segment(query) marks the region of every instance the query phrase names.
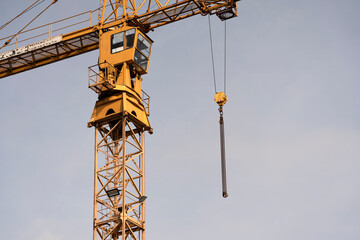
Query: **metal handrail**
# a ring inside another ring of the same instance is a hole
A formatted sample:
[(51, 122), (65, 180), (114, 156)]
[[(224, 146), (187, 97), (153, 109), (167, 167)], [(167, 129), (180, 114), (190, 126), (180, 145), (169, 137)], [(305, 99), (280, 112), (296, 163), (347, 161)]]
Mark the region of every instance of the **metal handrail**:
[[(7, 45), (6, 48), (10, 46), (16, 45), (17, 49), (20, 43), (26, 42), (33, 39), (32, 43), (34, 42), (33, 38), (34, 39), (38, 38), (42, 36), (48, 35), (47, 39), (51, 39), (53, 35), (54, 32), (58, 32), (62, 30), (67, 29), (71, 27), (86, 23), (91, 27), (92, 14), (98, 10), (94, 10), (92, 11), (88, 11), (71, 16), (63, 19), (46, 24), (26, 30), (19, 33), (0, 38), (0, 41), (6, 40), (15, 36), (16, 36), (16, 41), (13, 43)], [(86, 16), (85, 20), (82, 19), (75, 22), (76, 23), (72, 22), (71, 23), (59, 26), (58, 27), (59, 24), (64, 23), (66, 20), (82, 17)], [(18, 39), (22, 36), (27, 33), (30, 34), (35, 32), (36, 30), (41, 31), (43, 31), (33, 36), (31, 36), (27, 38), (22, 39)], [(42, 29), (47, 28), (46, 31)], [(57, 26), (57, 28), (54, 28), (54, 26)], [(45, 40), (43, 39), (38, 39), (41, 40)]]
[(141, 90), (142, 92), (142, 97), (141, 95), (142, 102), (144, 106), (146, 114), (149, 115), (150, 115), (150, 97), (145, 91)]
[[(88, 73), (89, 78), (88, 79), (88, 87), (92, 89), (95, 92), (99, 94), (101, 92), (105, 90), (109, 90), (115, 86), (115, 82), (110, 81), (116, 79), (119, 73), (118, 69), (115, 68), (112, 64), (105, 62), (102, 63), (93, 65), (88, 68), (89, 72)], [(147, 115), (150, 115), (150, 97), (145, 91), (141, 90), (141, 100), (144, 107)], [(99, 69), (102, 69), (101, 74)]]

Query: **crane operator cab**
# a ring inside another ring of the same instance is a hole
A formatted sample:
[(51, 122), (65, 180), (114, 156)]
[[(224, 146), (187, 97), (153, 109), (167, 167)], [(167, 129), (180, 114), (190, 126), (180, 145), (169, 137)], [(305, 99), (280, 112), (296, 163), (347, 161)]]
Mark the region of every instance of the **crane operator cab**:
[(148, 68), (152, 44), (152, 40), (137, 28), (125, 26), (117, 29), (110, 29), (102, 33), (99, 38), (99, 62), (97, 66), (98, 72), (90, 67), (89, 70), (89, 87), (99, 94), (99, 99), (96, 104), (90, 121), (88, 126), (94, 126), (96, 122), (105, 122), (112, 117), (126, 112), (129, 116), (134, 124), (140, 127), (151, 129), (148, 119), (149, 112), (147, 107), (148, 105), (143, 97), (144, 93), (141, 88), (142, 75), (148, 73)]
[(152, 43), (151, 39), (141, 32), (139, 29), (127, 27), (128, 28), (121, 28), (103, 33), (100, 37), (100, 43), (99, 50), (100, 48), (99, 62), (101, 63), (106, 62), (118, 68), (125, 62), (141, 75), (147, 73), (148, 69), (148, 64), (150, 56), (151, 47)]

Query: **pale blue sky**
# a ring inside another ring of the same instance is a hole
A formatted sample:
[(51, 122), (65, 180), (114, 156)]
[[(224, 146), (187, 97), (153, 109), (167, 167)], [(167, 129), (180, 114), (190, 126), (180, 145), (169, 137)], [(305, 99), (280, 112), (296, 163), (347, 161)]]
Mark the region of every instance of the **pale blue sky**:
[[(147, 206), (146, 215), (147, 239), (179, 239), (314, 240), (360, 240), (360, 98), (358, 92), (360, 88), (360, 35), (359, 20), (360, 2), (356, 0), (275, 1), (245, 0), (238, 3), (239, 17), (228, 21), (228, 79), (227, 86), (228, 102), (225, 106), (225, 120), (229, 199), (221, 198), (219, 135), (217, 106), (213, 100), (213, 88), (207, 17), (198, 16), (157, 29), (149, 35), (154, 41), (149, 73), (144, 77), (143, 88), (151, 97), (151, 122), (155, 134), (146, 136), (146, 176)], [(92, 235), (93, 142), (94, 130), (86, 128), (97, 96), (87, 88), (87, 67), (97, 63), (97, 51), (0, 80), (0, 110), (1, 114), (0, 155), (1, 172), (0, 179), (0, 227), (2, 239), (90, 239)], [(59, 1), (34, 26), (98, 7), (98, 1)], [(212, 17), (218, 84), (221, 85), (223, 53), (223, 25), (216, 17)], [(15, 0), (0, 4), (0, 24), (8, 20), (28, 5), (28, 1)], [(0, 32), (1, 37), (24, 24), (26, 19), (20, 19), (15, 27)]]

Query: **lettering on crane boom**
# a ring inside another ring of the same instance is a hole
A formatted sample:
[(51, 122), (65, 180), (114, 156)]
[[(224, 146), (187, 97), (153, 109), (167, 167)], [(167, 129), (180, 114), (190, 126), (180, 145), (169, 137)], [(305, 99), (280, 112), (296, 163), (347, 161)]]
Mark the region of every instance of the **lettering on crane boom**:
[(38, 42), (27, 45), (13, 50), (3, 53), (0, 54), (0, 60), (2, 60), (15, 56), (32, 51), (60, 42), (61, 42), (62, 38), (62, 36), (60, 35), (50, 39), (46, 39)]

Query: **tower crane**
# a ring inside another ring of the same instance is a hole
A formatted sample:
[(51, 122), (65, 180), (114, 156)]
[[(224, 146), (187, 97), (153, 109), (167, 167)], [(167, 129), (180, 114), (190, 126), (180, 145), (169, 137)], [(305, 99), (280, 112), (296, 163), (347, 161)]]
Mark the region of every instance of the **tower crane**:
[[(145, 239), (145, 175), (144, 168), (145, 162), (144, 149), (145, 143), (144, 136), (145, 132), (153, 133), (149, 118), (150, 97), (142, 89), (142, 76), (148, 72), (150, 58), (153, 41), (147, 34), (155, 28), (197, 15), (216, 15), (223, 21), (237, 16), (237, 0), (167, 0), (164, 4), (157, 0), (100, 0), (98, 9), (84, 13), (90, 16), (89, 26), (65, 34), (53, 36), (55, 31), (52, 27), (56, 22), (39, 27), (49, 26), (48, 39), (18, 47), (20, 34), (37, 30), (40, 27), (27, 30), (23, 29), (19, 32), (1, 40), (7, 40), (3, 46), (17, 45), (14, 49), (0, 54), (0, 79), (19, 73), (75, 56), (99, 49), (99, 55), (98, 62), (89, 68), (89, 88), (99, 95), (87, 127), (95, 127), (93, 223), (93, 239)], [(215, 98), (221, 109), (226, 100), (226, 96), (217, 94)], [(95, 25), (91, 25), (91, 15), (96, 12), (98, 16), (98, 21)], [(50, 5), (55, 4), (55, 0)]]

